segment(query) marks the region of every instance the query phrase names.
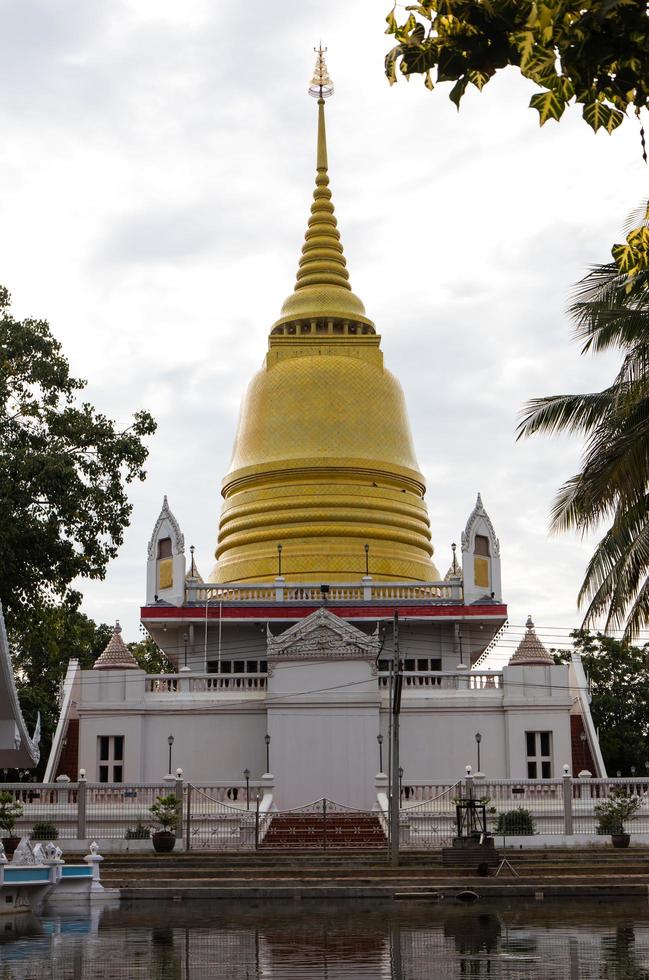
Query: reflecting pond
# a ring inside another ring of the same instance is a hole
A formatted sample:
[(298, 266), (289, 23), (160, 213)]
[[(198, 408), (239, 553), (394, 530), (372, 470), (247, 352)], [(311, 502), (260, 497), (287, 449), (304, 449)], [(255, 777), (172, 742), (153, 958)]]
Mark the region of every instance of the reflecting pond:
[(649, 906), (644, 902), (557, 902), (478, 904), (468, 907), (453, 903), (323, 902), (305, 900), (288, 902), (212, 901), (113, 903), (95, 909), (53, 910), (40, 916), (0, 916), (0, 980), (221, 980), (356, 980), (414, 980), (473, 977), (510, 978), (514, 980), (649, 980)]

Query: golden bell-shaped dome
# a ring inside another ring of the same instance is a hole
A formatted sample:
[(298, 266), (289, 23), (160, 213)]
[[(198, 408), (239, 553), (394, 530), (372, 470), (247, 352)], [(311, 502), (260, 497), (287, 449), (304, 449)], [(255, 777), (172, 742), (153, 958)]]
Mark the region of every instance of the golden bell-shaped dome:
[[(425, 484), (417, 466), (402, 390), (396, 378), (384, 368), (379, 337), (359, 298), (352, 292), (334, 212), (328, 178), (323, 93), (319, 91), (317, 173), (313, 202), (294, 291), (283, 304), (281, 315), (272, 328), (264, 366), (252, 380), (243, 401), (231, 465), (222, 485), (224, 500), (212, 582), (271, 581), (278, 575), (278, 544), (285, 578), (294, 582), (358, 581), (365, 572), (366, 544), (369, 548), (369, 571), (374, 579), (396, 581), (432, 581), (440, 578), (431, 560), (433, 551), (424, 496)], [(320, 78), (327, 75), (320, 51)]]

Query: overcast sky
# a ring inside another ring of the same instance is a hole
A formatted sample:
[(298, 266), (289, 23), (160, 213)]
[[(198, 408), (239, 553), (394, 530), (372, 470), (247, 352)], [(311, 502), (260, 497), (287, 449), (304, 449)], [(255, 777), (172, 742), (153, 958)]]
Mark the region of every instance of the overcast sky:
[(640, 157), (638, 126), (631, 120), (612, 136), (591, 133), (576, 108), (542, 130), (527, 103), (535, 88), (512, 71), (465, 97), (459, 115), (447, 96), (448, 84), (429, 94), (419, 79), (389, 88), (381, 65), (390, 41), (383, 33), (387, 5), (371, 0), (248, 0), (3, 0), (0, 42), (0, 280), (13, 294), (14, 315), (46, 317), (95, 407), (125, 424), (136, 409), (148, 408), (158, 420), (145, 483), (132, 488), (133, 522), (104, 582), (85, 584), (84, 610), (99, 621), (122, 620), (127, 640), (136, 639), (145, 586), (146, 545), (165, 492), (204, 575), (212, 568), (223, 474), (227, 470), (240, 397), (264, 355), (268, 330), (293, 285), (314, 183), (316, 106), (307, 94), (317, 42), (322, 39), (337, 92), (327, 107), (331, 185), (352, 283), (382, 335), (385, 360), (404, 386), (421, 469), (426, 476), (436, 562), (443, 574), (479, 489), (501, 541), (504, 590), (514, 637), (530, 611), (548, 643), (579, 621), (575, 598), (590, 548), (572, 536), (547, 536), (552, 494), (578, 468), (579, 441), (543, 437), (515, 443), (516, 414), (529, 396), (599, 389), (613, 377), (615, 359), (580, 357), (565, 314), (570, 288), (592, 264), (607, 260), (628, 213), (647, 197), (647, 171)]

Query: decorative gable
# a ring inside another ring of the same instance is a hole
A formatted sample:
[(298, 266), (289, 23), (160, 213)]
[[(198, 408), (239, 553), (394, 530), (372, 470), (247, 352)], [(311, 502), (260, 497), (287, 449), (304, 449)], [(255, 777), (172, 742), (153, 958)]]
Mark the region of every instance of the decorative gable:
[(268, 631), (267, 650), (267, 659), (376, 659), (379, 652), (378, 634), (368, 635), (324, 608), (321, 608), (276, 637)]

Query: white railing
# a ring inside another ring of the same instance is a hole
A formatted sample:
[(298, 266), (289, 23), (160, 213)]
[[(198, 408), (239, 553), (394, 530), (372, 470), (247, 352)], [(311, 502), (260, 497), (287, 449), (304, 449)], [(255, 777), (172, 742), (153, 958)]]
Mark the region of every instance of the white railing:
[(145, 679), (145, 690), (148, 695), (180, 695), (237, 691), (264, 691), (267, 683), (267, 675), (258, 673), (222, 674), (195, 674), (187, 672), (173, 675), (148, 675)]
[[(430, 688), (447, 691), (452, 690), (466, 690), (485, 691), (501, 689), (503, 685), (503, 672), (489, 671), (478, 673), (471, 672), (411, 671), (402, 672), (404, 689), (413, 688)], [(389, 673), (380, 673), (379, 678), (379, 686), (386, 689), (389, 685)]]
[(425, 583), (379, 582), (367, 581), (351, 583), (332, 583), (323, 588), (318, 584), (287, 583), (280, 579), (272, 584), (244, 584), (188, 583), (186, 587), (187, 600), (202, 603), (285, 601), (283, 602), (321, 602), (325, 597), (327, 602), (377, 601), (389, 600), (462, 602), (462, 585), (459, 579), (453, 582), (444, 581)]

